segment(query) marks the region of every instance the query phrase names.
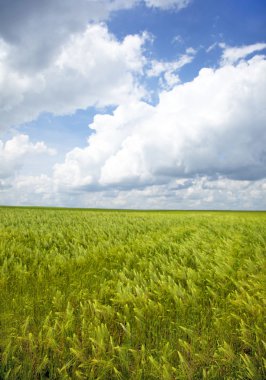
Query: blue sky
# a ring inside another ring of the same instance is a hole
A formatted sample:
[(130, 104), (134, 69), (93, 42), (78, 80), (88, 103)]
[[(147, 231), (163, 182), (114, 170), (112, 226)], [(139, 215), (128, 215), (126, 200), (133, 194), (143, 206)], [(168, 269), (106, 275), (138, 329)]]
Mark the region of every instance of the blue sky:
[(171, 209), (266, 209), (266, 116), (265, 111), (266, 85), (266, 2), (261, 0), (220, 0), (137, 0), (67, 1), (57, 0), (40, 3), (30, 0), (0, 3), (0, 204), (15, 205), (42, 205), (46, 206)]

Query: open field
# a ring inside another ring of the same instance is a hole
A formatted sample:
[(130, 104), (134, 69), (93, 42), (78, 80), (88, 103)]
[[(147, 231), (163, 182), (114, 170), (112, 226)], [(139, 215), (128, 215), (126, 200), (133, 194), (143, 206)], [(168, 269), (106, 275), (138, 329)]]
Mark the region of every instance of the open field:
[(265, 358), (266, 339), (265, 332), (266, 212), (143, 212), (17, 208), (0, 208), (0, 379), (128, 379), (132, 380), (208, 379), (266, 379)]

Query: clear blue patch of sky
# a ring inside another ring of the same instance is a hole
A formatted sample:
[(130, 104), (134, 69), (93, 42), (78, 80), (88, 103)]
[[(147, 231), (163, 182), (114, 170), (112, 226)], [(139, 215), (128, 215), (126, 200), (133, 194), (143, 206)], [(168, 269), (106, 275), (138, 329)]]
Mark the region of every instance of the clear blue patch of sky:
[(90, 131), (88, 125), (92, 120), (91, 110), (77, 110), (74, 114), (70, 115), (58, 116), (48, 113), (43, 113), (35, 120), (19, 127), (19, 132), (30, 135), (33, 141), (43, 141), (51, 147), (61, 151), (63, 153), (65, 153), (74, 147), (77, 146), (83, 147), (86, 143), (86, 139), (88, 136)]
[(235, 44), (247, 44), (257, 42), (265, 39), (266, 17), (266, 0), (193, 0), (191, 4), (186, 8), (178, 12), (171, 10), (161, 10), (157, 8), (148, 8), (141, 4), (130, 10), (125, 10), (114, 13), (108, 22), (111, 31), (120, 39), (130, 33), (134, 34), (146, 30), (157, 36), (157, 43), (154, 50), (159, 56), (164, 55), (171, 56), (173, 50), (171, 47), (172, 39), (177, 35), (181, 36), (187, 47), (191, 45), (196, 46), (202, 44), (207, 45), (216, 41), (219, 35), (223, 36), (225, 42)]
[(87, 144), (88, 137), (94, 132), (88, 126), (93, 122), (93, 118), (96, 113), (109, 113), (113, 111), (114, 107), (108, 107), (101, 109), (96, 109), (92, 107), (85, 110), (78, 110), (74, 113), (70, 115), (56, 116), (50, 113), (43, 113), (34, 121), (24, 124), (18, 128), (18, 132), (29, 135), (32, 141), (44, 141), (50, 148), (54, 148), (62, 155), (66, 154), (67, 152), (76, 147), (84, 148)]

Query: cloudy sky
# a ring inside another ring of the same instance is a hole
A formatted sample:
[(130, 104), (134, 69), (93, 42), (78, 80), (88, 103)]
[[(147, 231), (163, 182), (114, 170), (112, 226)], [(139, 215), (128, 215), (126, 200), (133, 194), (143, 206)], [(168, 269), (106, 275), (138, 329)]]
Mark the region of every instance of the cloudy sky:
[(41, 205), (46, 206), (169, 209), (266, 209), (266, 2), (261, 0), (80, 0), (0, 0), (0, 205)]

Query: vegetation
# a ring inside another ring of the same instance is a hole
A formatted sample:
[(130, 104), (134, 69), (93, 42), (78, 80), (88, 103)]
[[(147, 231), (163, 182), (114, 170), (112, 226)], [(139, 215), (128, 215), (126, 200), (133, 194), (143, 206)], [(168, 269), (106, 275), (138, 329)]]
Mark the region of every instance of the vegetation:
[(266, 213), (222, 212), (143, 212), (17, 208), (0, 208), (0, 379), (125, 379), (138, 380), (158, 379), (162, 380), (183, 379), (266, 379), (265, 296)]

